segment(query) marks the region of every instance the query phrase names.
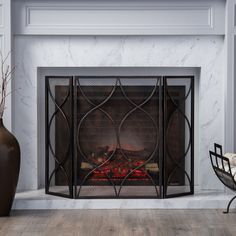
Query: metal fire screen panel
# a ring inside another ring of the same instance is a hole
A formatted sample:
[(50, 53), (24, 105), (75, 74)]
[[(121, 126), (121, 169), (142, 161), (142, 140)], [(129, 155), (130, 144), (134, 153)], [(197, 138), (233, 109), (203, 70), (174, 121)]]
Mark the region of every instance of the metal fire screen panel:
[(95, 76), (85, 77), (72, 76), (68, 77), (46, 77), (46, 193), (61, 196), (73, 198), (162, 198), (193, 194), (193, 167), (193, 113), (194, 107), (193, 76), (169, 77), (99, 77)]

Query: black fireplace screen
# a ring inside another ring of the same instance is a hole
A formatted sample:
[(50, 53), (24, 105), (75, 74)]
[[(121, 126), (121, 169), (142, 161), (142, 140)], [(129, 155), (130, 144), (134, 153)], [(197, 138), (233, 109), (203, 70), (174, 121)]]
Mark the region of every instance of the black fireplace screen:
[(193, 88), (194, 84), (193, 76), (163, 77), (84, 77), (52, 77), (46, 77), (46, 193), (61, 196), (73, 198), (161, 198), (193, 194), (194, 180), (193, 154), (194, 98)]

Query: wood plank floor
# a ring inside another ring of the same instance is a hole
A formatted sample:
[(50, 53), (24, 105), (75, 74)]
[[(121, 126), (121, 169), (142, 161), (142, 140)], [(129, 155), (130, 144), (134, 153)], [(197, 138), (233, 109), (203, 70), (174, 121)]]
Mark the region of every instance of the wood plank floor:
[(222, 214), (222, 210), (37, 210), (32, 211), (13, 211), (11, 217), (6, 217), (0, 218), (0, 236), (42, 236), (46, 235), (55, 236), (69, 236), (73, 235), (86, 236), (111, 236), (115, 235), (126, 236), (138, 235), (143, 236), (178, 236), (176, 235), (185, 236), (203, 236), (208, 235), (227, 236), (229, 235), (236, 236), (236, 213), (231, 213), (227, 215)]

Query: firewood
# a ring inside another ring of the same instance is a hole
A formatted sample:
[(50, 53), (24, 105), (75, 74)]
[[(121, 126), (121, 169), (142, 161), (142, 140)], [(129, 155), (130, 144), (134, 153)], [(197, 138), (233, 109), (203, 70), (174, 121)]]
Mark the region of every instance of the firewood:
[(84, 169), (93, 169), (93, 166), (87, 162), (81, 162), (81, 167), (79, 168)]

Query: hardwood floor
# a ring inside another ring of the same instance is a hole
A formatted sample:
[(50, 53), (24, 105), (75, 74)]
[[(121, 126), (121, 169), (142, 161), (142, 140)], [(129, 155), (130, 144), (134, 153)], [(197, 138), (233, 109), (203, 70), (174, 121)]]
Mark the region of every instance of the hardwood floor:
[(229, 235), (236, 236), (236, 213), (231, 213), (227, 215), (222, 214), (222, 210), (41, 210), (35, 211), (13, 211), (11, 217), (5, 218), (0, 218), (0, 236), (40, 236), (44, 235), (57, 236), (69, 236), (73, 235), (86, 236), (111, 236), (115, 235), (126, 236), (139, 235), (146, 236), (178, 236), (176, 235), (185, 236), (203, 236), (208, 235), (227, 236)]

